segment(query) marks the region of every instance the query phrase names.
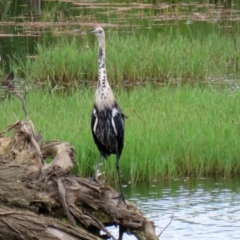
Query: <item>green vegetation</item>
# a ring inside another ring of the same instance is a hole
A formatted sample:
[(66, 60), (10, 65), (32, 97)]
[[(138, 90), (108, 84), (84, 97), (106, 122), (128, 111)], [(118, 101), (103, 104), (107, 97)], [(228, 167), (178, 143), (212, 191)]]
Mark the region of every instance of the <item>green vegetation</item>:
[[(192, 87), (186, 85), (181, 87), (155, 87), (151, 86), (137, 87), (130, 90), (115, 90), (116, 97), (128, 118), (126, 122), (126, 130), (125, 145), (120, 162), (121, 170), (124, 182), (130, 181), (135, 182), (160, 180), (165, 178), (189, 176), (221, 176), (225, 177), (240, 174), (240, 139), (239, 135), (240, 127), (239, 121), (240, 117), (239, 102), (240, 92), (231, 93), (225, 89), (219, 89)], [(97, 163), (99, 154), (91, 135), (90, 124), (90, 116), (93, 104), (94, 89), (83, 88), (66, 94), (59, 94), (55, 92), (51, 95), (46, 91), (29, 92), (26, 96), (26, 100), (29, 116), (35, 125), (36, 129), (41, 130), (44, 141), (56, 139), (69, 142), (74, 146), (76, 153), (76, 158), (79, 163), (77, 171), (81, 176), (89, 176), (93, 171), (93, 166)], [(19, 99), (12, 98), (4, 100), (1, 104), (1, 110), (0, 125), (2, 129), (14, 121), (13, 112), (22, 120), (24, 116)], [(102, 165), (102, 171), (106, 171), (106, 178), (110, 181), (116, 181), (115, 156), (113, 155)]]
[[(240, 93), (237, 91), (232, 94), (224, 88), (217, 87), (213, 88), (210, 79), (220, 82), (223, 76), (231, 76), (238, 77), (240, 64), (239, 56), (240, 36), (223, 36), (215, 32), (203, 38), (196, 36), (186, 37), (178, 33), (162, 33), (157, 37), (141, 36), (130, 33), (119, 35), (107, 31), (107, 71), (111, 83), (120, 86), (126, 84), (134, 86), (139, 82), (149, 84), (144, 87), (134, 87), (130, 91), (115, 87), (114, 92), (124, 111), (127, 116), (125, 145), (121, 159), (121, 171), (124, 181), (136, 182), (157, 180), (167, 178), (189, 176), (206, 176), (213, 175), (225, 177), (240, 174), (240, 139), (238, 135), (240, 127), (238, 119), (240, 114), (238, 103)], [(99, 154), (91, 135), (90, 124), (90, 116), (93, 104), (94, 90), (83, 85), (96, 84), (97, 74), (97, 40), (89, 34), (71, 40), (61, 39), (53, 45), (37, 45), (37, 56), (26, 60), (17, 57), (11, 63), (11, 69), (20, 69), (24, 74), (27, 80), (34, 82), (39, 80), (47, 85), (46, 89), (53, 89), (56, 85), (75, 84), (76, 88), (69, 88), (67, 93), (60, 94), (56, 91), (35, 90), (25, 95), (29, 114), (35, 125), (43, 134), (44, 140), (58, 139), (69, 142), (74, 146), (79, 164), (75, 171), (82, 176), (88, 176), (92, 174), (94, 165), (98, 162)], [(13, 97), (2, 102), (2, 113), (0, 119), (0, 126), (6, 126), (13, 121), (12, 112), (19, 116), (23, 117), (20, 101)], [(110, 156), (109, 161), (105, 161), (102, 170), (106, 172), (107, 179), (112, 182), (116, 181), (115, 156)], [(161, 87), (155, 87), (156, 83), (168, 83)], [(201, 88), (202, 83), (207, 83), (207, 87)], [(171, 87), (172, 83), (176, 84), (177, 88)]]
[[(218, 80), (224, 75), (233, 74), (238, 75), (238, 71), (240, 66), (239, 52), (240, 40), (240, 36), (223, 36), (215, 32), (203, 38), (196, 36), (189, 37), (183, 36), (179, 33), (162, 33), (154, 38), (128, 33), (120, 36), (114, 33), (107, 33), (107, 64), (108, 76), (112, 83), (121, 84), (125, 83), (132, 84), (141, 81), (149, 83), (156, 82), (188, 82), (205, 81), (213, 77)], [(24, 73), (26, 78), (30, 80), (40, 80), (44, 82), (50, 82), (54, 86), (57, 84), (70, 82), (75, 84), (84, 83), (88, 83), (97, 79), (97, 41), (90, 33), (84, 37), (79, 37), (72, 40), (60, 40), (54, 45), (48, 46), (37, 44), (37, 56), (34, 58), (30, 58), (25, 61), (18, 59), (11, 63), (13, 69), (20, 68)]]

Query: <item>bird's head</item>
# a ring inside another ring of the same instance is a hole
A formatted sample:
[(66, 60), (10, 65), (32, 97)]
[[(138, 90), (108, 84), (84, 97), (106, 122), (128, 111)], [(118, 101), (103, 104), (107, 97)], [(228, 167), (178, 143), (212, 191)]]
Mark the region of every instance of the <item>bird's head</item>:
[(94, 34), (95, 34), (98, 40), (99, 46), (102, 47), (104, 46), (105, 40), (105, 35), (104, 31), (102, 27), (98, 27), (94, 30), (90, 32)]

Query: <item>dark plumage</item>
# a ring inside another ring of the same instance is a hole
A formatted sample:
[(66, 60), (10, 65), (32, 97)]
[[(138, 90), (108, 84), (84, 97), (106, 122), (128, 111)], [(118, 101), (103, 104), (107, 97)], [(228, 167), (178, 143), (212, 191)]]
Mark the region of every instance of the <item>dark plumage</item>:
[[(119, 170), (119, 160), (123, 149), (124, 141), (124, 115), (122, 111), (116, 102), (112, 91), (107, 78), (105, 62), (105, 36), (104, 31), (100, 26), (91, 32), (97, 36), (99, 48), (98, 61), (99, 65), (98, 74), (98, 80), (97, 89), (95, 95), (95, 102), (92, 114), (91, 121), (91, 127), (94, 140), (97, 146), (100, 153), (99, 163), (103, 157), (107, 159), (110, 154), (115, 154), (117, 160), (116, 165), (121, 193), (119, 197), (125, 203), (121, 180)], [(98, 169), (98, 165), (94, 177), (96, 181), (96, 176)]]
[[(116, 154), (120, 158), (122, 152), (124, 140), (124, 116), (116, 102), (115, 105), (112, 109), (106, 107), (104, 110), (98, 111), (98, 109), (95, 105), (93, 112), (91, 121), (91, 125), (93, 137), (96, 144), (101, 154), (105, 159), (111, 154)], [(113, 116), (113, 112), (116, 114)], [(94, 127), (95, 127), (95, 131), (94, 132)]]

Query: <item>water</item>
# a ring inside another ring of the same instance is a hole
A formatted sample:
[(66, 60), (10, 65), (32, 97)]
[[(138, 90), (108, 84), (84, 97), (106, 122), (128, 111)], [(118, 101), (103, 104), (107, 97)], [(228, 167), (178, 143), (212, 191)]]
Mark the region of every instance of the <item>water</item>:
[[(239, 203), (240, 195), (240, 179), (230, 179), (226, 180), (222, 179), (218, 180), (214, 179), (201, 179), (197, 180), (177, 180), (169, 182), (165, 182), (148, 186), (134, 187), (132, 188), (128, 187), (124, 189), (127, 198), (135, 203), (142, 211), (147, 218), (155, 222), (156, 232), (160, 233), (169, 222), (173, 214), (173, 219), (170, 225), (161, 235), (161, 240), (176, 239), (192, 240), (195, 239), (207, 240), (212, 239), (239, 239), (240, 231), (240, 207)], [(137, 238), (124, 234), (124, 240), (132, 240)], [(111, 231), (117, 238), (118, 230), (112, 227)]]
[(120, 33), (133, 32), (136, 34), (146, 34), (155, 39), (162, 31), (173, 32), (178, 31), (190, 37), (193, 34), (203, 37), (216, 30), (222, 34), (235, 36), (234, 35), (240, 32), (240, 0), (200, 0), (197, 2), (193, 0), (183, 1), (179, 0), (170, 0), (126, 1), (116, 1), (98, 0), (94, 1), (68, 0), (51, 1), (37, 0), (9, 0), (11, 1), (0, 0), (0, 54), (1, 58), (0, 65), (7, 73), (10, 69), (10, 62), (16, 57), (20, 58), (24, 63), (28, 57), (36, 54), (36, 43), (52, 44), (60, 38), (72, 38), (75, 36), (83, 36), (89, 33), (90, 29), (98, 25), (104, 26), (106, 30), (116, 31)]

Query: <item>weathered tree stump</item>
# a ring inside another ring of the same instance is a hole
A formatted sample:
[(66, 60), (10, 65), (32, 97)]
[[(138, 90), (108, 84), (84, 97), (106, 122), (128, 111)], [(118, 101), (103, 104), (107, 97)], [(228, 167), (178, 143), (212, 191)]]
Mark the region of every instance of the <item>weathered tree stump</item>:
[[(36, 133), (33, 123), (29, 120), (24, 121), (19, 121), (9, 126), (0, 136), (0, 239), (22, 239), (26, 240), (31, 239), (66, 239), (70, 240), (79, 239), (91, 240), (98, 239), (116, 239), (107, 231), (106, 226), (119, 225), (119, 238), (121, 240), (124, 232), (135, 235), (137, 239), (144, 240), (154, 240), (158, 238), (154, 230), (154, 224), (143, 216), (140, 210), (132, 203), (126, 200), (127, 206), (116, 199), (119, 194), (115, 190), (108, 186), (88, 179), (70, 175), (70, 171), (75, 163), (73, 146), (65, 142), (53, 141), (41, 143), (41, 136)], [(52, 158), (50, 165), (43, 161), (47, 158)], [(11, 131), (12, 135), (6, 138), (6, 135)], [(102, 230), (105, 234), (99, 234)]]

